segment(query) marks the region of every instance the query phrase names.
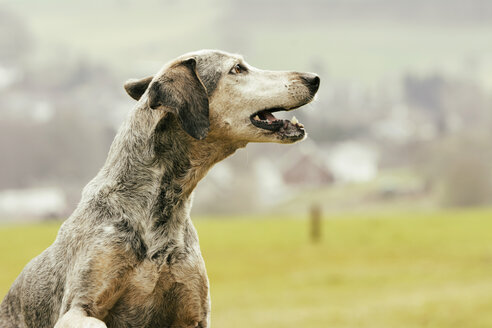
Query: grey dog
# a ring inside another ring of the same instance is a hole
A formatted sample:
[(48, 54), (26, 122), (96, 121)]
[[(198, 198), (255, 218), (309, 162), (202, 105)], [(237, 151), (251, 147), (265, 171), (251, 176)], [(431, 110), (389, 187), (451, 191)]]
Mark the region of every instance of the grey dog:
[(248, 65), (241, 56), (213, 50), (203, 50), (184, 55), (166, 64), (155, 76), (126, 82), (125, 87), (128, 94), (138, 101), (114, 139), (104, 166), (93, 180), (83, 189), (81, 201), (74, 212), (63, 224), (54, 243), (28, 264), (13, 284), (0, 306), (0, 327), (64, 328), (69, 327), (161, 327), (165, 328), (210, 327), (210, 307), (209, 284), (199, 246), (198, 237), (189, 215), (194, 188), (212, 166), (251, 142), (273, 142), (289, 144), (304, 139), (306, 135), (303, 125), (295, 120), (276, 119), (274, 112), (291, 110), (311, 102), (318, 89), (320, 80), (317, 74), (261, 70)]

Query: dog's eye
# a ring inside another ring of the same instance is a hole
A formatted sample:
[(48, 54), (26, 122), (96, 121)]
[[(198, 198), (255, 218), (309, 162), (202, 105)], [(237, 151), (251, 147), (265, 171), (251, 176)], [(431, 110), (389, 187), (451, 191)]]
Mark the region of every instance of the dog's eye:
[(244, 67), (239, 64), (237, 64), (231, 69), (230, 73), (233, 74), (239, 74), (244, 72), (247, 70)]

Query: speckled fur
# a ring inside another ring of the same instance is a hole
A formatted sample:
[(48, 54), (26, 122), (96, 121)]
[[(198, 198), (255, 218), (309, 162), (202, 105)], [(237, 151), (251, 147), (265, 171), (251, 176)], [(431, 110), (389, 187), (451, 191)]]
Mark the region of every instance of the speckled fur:
[(272, 133), (259, 131), (249, 121), (249, 114), (272, 105), (296, 107), (310, 101), (314, 95), (297, 79), (300, 73), (260, 71), (250, 66), (250, 78), (264, 77), (256, 87), (242, 77), (229, 74), (231, 68), (241, 57), (218, 51), (200, 51), (185, 55), (168, 64), (154, 77), (129, 81), (125, 86), (130, 96), (139, 100), (114, 139), (105, 164), (97, 175), (83, 190), (82, 198), (75, 211), (63, 224), (54, 243), (40, 255), (31, 261), (15, 281), (0, 307), (0, 328), (31, 327), (39, 328), (50, 327), (156, 327), (181, 328), (210, 326), (209, 284), (199, 246), (198, 237), (189, 215), (193, 190), (211, 167), (251, 141), (292, 142), (283, 140)]

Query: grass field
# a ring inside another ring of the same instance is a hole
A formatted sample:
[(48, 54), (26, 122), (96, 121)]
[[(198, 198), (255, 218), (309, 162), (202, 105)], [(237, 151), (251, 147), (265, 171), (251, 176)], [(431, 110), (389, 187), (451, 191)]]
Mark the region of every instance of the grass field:
[[(323, 221), (323, 241), (316, 245), (309, 243), (307, 221), (300, 218), (267, 218), (225, 220), (221, 219), (195, 220), (211, 283), (213, 308), (212, 327), (332, 327), (369, 328), (420, 327), (465, 328), (492, 327), (492, 209), (434, 213), (367, 215), (355, 214), (330, 217)], [(0, 227), (0, 297), (4, 295), (10, 284), (28, 260), (50, 244), (56, 234), (57, 224)]]

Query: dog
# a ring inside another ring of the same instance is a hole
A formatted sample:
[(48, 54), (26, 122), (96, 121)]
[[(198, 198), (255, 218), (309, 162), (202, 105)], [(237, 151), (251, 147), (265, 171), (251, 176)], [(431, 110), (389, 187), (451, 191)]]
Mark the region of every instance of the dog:
[(215, 50), (203, 50), (184, 55), (168, 63), (154, 76), (125, 82), (125, 90), (137, 103), (119, 130), (112, 144), (105, 164), (96, 176), (83, 190), (81, 200), (74, 212), (62, 225), (54, 243), (28, 264), (13, 284), (0, 306), (0, 328), (32, 327), (79, 328), (128, 327), (203, 328), (210, 327), (210, 306), (209, 283), (196, 232), (190, 217), (193, 190), (212, 166), (252, 142), (272, 142), (290, 144), (304, 139), (306, 135), (303, 125), (295, 120), (277, 119), (273, 114), (278, 111), (290, 111), (311, 102), (319, 88), (320, 78), (312, 73), (261, 70), (247, 64), (241, 56)]

